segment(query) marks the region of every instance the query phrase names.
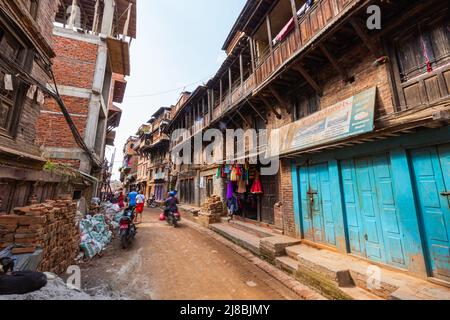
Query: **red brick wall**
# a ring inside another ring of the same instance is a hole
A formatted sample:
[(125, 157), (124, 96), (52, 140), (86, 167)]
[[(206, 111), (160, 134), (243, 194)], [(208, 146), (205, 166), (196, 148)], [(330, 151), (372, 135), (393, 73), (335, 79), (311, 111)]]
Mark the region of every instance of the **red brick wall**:
[(95, 66), (97, 58), (97, 54), (98, 46), (94, 44), (72, 39), (57, 36), (53, 36), (53, 44), (56, 55), (53, 68), (57, 82), (60, 85), (77, 87), (80, 88), (91, 89), (92, 87), (95, 70)]
[[(47, 147), (70, 148), (77, 148), (78, 146), (75, 141), (68, 125), (63, 115), (57, 114), (41, 113), (37, 126), (38, 136), (38, 143)], [(86, 117), (71, 117), (82, 137), (84, 134), (86, 123)]]
[(80, 165), (81, 163), (79, 159), (52, 159), (50, 160), (54, 163), (65, 165), (66, 165), (75, 169), (80, 169)]

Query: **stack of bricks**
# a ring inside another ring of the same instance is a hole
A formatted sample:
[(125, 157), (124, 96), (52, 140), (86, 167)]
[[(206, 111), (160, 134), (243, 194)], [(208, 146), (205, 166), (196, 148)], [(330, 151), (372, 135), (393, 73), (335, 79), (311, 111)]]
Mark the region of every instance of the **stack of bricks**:
[(202, 207), (202, 211), (218, 217), (222, 216), (224, 212), (224, 206), (220, 197), (215, 195), (208, 198), (207, 198), (203, 206)]
[(215, 223), (220, 222), (220, 219), (224, 212), (223, 204), (219, 196), (212, 196), (206, 200), (199, 215), (198, 223), (204, 227), (207, 227), (211, 224)]
[(23, 208), (18, 208), (14, 209), (14, 214), (0, 216), (0, 248), (5, 248), (13, 245), (12, 253), (17, 254), (34, 253), (38, 247), (43, 249), (43, 258), (37, 270), (51, 272), (58, 274), (64, 273), (69, 266), (72, 265), (79, 252), (79, 243), (80, 239), (79, 228), (75, 223), (76, 205), (73, 201), (67, 200), (59, 200), (57, 201), (48, 201), (43, 204), (38, 204)]

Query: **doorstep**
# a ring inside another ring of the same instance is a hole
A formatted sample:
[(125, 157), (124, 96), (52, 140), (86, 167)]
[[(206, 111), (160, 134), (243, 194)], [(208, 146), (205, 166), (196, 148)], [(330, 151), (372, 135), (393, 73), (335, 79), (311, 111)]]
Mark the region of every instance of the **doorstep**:
[(368, 268), (373, 265), (365, 260), (324, 249), (317, 249), (303, 244), (297, 239), (279, 235), (271, 230), (240, 221), (229, 221), (223, 219), (221, 223), (210, 224), (209, 228), (217, 233), (275, 266), (286, 273), (319, 292), (329, 299), (352, 300), (450, 300), (450, 289), (404, 273), (381, 267), (381, 278), (380, 285), (375, 288), (369, 287), (368, 276)]
[[(262, 228), (258, 226), (240, 221), (233, 221), (228, 222), (227, 219), (222, 219), (222, 223), (209, 224), (209, 228), (220, 235), (268, 262), (301, 282), (305, 279), (297, 278), (299, 263), (297, 259), (287, 255), (287, 249), (298, 246), (301, 240), (281, 235), (268, 229)], [(327, 298), (336, 299), (361, 300), (375, 300), (380, 298), (364, 290), (353, 285), (341, 290), (337, 290), (337, 295), (334, 289), (332, 294), (327, 294), (331, 290), (323, 290), (319, 287), (311, 285), (311, 282), (305, 281), (305, 283), (316, 291), (327, 295)]]
[(375, 287), (370, 284), (368, 273), (369, 267), (373, 266), (370, 262), (346, 255), (326, 250), (321, 250), (305, 245), (297, 245), (286, 249), (289, 258), (298, 262), (297, 278), (309, 283), (314, 287), (323, 286), (330, 291), (327, 295), (325, 291), (325, 296), (330, 295), (333, 290), (343, 294), (347, 294), (347, 288), (353, 286), (367, 291), (383, 299), (396, 300), (450, 300), (450, 289), (406, 274), (400, 271), (394, 271), (386, 268), (380, 267), (381, 273), (380, 285)]

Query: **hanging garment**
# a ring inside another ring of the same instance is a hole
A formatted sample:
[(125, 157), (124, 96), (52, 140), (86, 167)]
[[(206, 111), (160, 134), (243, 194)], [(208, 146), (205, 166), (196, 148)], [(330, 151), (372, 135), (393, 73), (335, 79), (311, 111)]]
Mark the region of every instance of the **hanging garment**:
[(231, 165), (225, 165), (224, 169), (224, 173), (226, 174), (230, 174), (232, 169)]
[(258, 173), (255, 178), (255, 180), (251, 189), (251, 193), (254, 194), (261, 194), (263, 193), (261, 181)]
[(231, 181), (236, 182), (240, 179), (238, 179), (237, 171), (237, 167), (235, 166), (233, 166), (231, 170), (230, 179)]
[(237, 191), (239, 194), (243, 194), (247, 192), (246, 184), (245, 180), (241, 179), (238, 182), (238, 191)]
[(227, 199), (229, 199), (233, 198), (233, 184), (230, 180), (227, 185)]
[(220, 165), (217, 170), (216, 176), (218, 180), (221, 176), (222, 170), (222, 168)]
[(27, 93), (27, 97), (32, 100), (33, 98), (34, 100), (35, 93), (37, 89), (37, 86), (35, 85), (31, 85), (28, 90)]
[(4, 89), (8, 91), (12, 91), (14, 90), (13, 85), (12, 75), (8, 74), (5, 74), (4, 77)]

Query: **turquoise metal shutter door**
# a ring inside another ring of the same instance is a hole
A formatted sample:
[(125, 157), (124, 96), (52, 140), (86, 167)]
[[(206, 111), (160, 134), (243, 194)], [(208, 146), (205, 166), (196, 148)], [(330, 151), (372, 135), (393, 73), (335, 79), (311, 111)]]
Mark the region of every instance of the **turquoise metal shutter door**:
[(450, 144), (445, 146), (425, 148), (411, 151), (411, 158), (413, 166), (416, 186), (416, 191), (423, 225), (424, 237), (427, 249), (427, 259), (430, 270), (430, 274), (434, 277), (448, 281), (450, 281), (450, 201), (448, 194), (450, 190)]
[(351, 253), (365, 257), (372, 261), (384, 263), (405, 269), (408, 264), (405, 255), (404, 239), (394, 192), (394, 184), (390, 162), (388, 154), (352, 160), (341, 161), (342, 180), (350, 248)]
[(336, 224), (332, 205), (329, 168), (327, 163), (300, 167), (300, 198), (301, 204), (303, 232), (306, 239), (318, 243), (334, 246), (336, 246), (336, 233), (335, 226)]

